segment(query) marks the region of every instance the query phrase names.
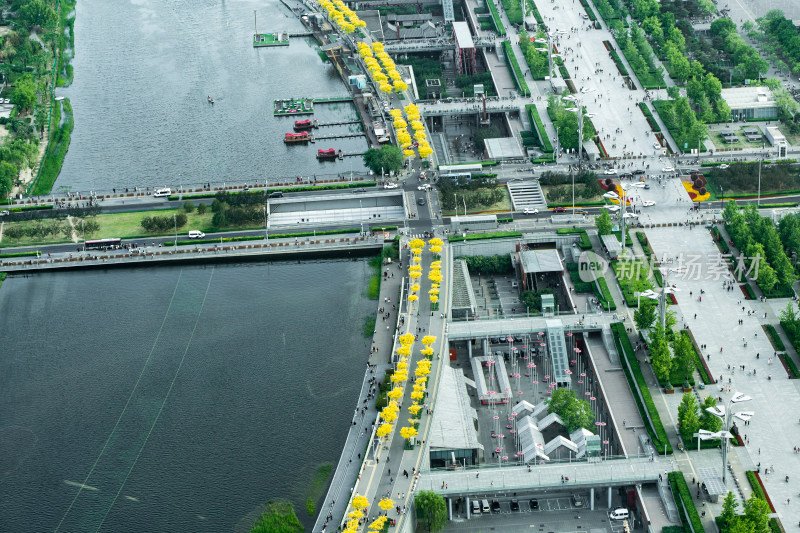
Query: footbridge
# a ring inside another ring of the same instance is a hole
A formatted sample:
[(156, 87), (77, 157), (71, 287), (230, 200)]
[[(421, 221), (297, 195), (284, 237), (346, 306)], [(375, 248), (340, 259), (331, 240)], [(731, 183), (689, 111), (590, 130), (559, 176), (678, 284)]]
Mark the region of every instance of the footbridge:
[(614, 459), (592, 462), (549, 463), (528, 468), (523, 466), (452, 470), (434, 470), (422, 473), (416, 491), (431, 490), (451, 500), (463, 497), (484, 497), (488, 494), (499, 496), (510, 495), (515, 492), (557, 490), (590, 490), (590, 507), (594, 509), (595, 489), (606, 488), (610, 500), (613, 487), (627, 486), (649, 483), (657, 483), (664, 472), (678, 470), (675, 461), (656, 458), (644, 457)]
[[(458, 114), (482, 114), (484, 110), (484, 103), (482, 98), (469, 98), (467, 99), (460, 99), (450, 102), (445, 101), (429, 102), (418, 102), (420, 112), (425, 116), (438, 116)], [(517, 111), (524, 114), (524, 105), (531, 103), (531, 98), (513, 97), (495, 97), (486, 99), (485, 106), (487, 113), (513, 112)]]
[(481, 339), (492, 337), (520, 336), (529, 334), (533, 332), (544, 332), (563, 327), (563, 333), (601, 332), (610, 327), (611, 323), (620, 321), (624, 318), (615, 313), (598, 313), (589, 315), (571, 314), (565, 314), (554, 317), (520, 317), (503, 319), (448, 322), (446, 331), (448, 341)]
[[(394, 42), (388, 42), (384, 45), (386, 53), (396, 54), (420, 52), (429, 52), (451, 50), (456, 46), (455, 41), (451, 38), (440, 38), (436, 39), (421, 39), (405, 40)], [(473, 37), (475, 48), (494, 48), (496, 45), (496, 39), (488, 37)]]

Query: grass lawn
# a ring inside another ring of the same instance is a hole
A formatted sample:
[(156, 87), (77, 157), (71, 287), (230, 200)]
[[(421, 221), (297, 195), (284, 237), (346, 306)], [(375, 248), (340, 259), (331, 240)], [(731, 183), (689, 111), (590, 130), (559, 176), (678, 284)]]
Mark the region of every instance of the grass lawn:
[[(542, 191), (548, 204), (555, 204), (572, 201), (572, 196), (571, 185), (546, 185), (541, 187)], [(575, 205), (577, 206), (583, 204), (581, 203), (590, 202), (603, 201), (604, 199), (602, 195), (598, 195), (591, 198), (583, 198), (577, 194), (583, 189), (583, 184), (576, 184), (576, 188)], [(551, 197), (551, 190), (555, 188), (560, 188), (566, 186), (569, 190), (569, 196), (565, 199), (563, 198), (555, 199)]]
[(795, 146), (800, 145), (800, 134), (794, 134), (790, 133), (787, 127), (781, 124), (777, 126), (779, 130), (785, 136), (789, 144)]
[[(144, 238), (165, 235), (174, 235), (174, 231), (161, 234), (147, 233), (141, 225), (141, 220), (148, 216), (170, 216), (175, 213), (183, 212), (182, 208), (100, 214), (95, 218), (101, 228), (94, 235), (86, 235), (87, 239), (116, 238)], [(213, 214), (210, 210), (203, 215), (199, 215), (196, 211), (187, 214), (187, 224), (182, 228), (178, 228), (178, 238), (185, 238), (189, 230), (198, 230), (208, 233), (220, 230), (212, 225)], [(49, 235), (43, 239), (39, 238), (23, 237), (19, 240), (13, 241), (4, 237), (0, 243), (0, 247), (66, 243), (72, 242), (71, 238), (65, 237), (63, 233), (55, 235)], [(18, 225), (23, 227), (37, 224), (41, 221), (22, 221), (4, 224), (4, 230), (11, 225)], [(46, 219), (40, 223), (49, 225), (57, 221), (62, 225), (68, 225), (66, 219)], [(83, 239), (80, 229), (80, 219), (72, 219), (80, 242)], [(258, 229), (262, 226), (253, 226), (234, 229)]]
[[(502, 188), (504, 196), (500, 201), (490, 205), (467, 209), (467, 214), (474, 214), (488, 212), (500, 212), (497, 214), (508, 213), (511, 209), (511, 200), (510, 195), (505, 187)], [(461, 205), (461, 210), (456, 212), (443, 212), (443, 216), (464, 215), (463, 206), (463, 202)], [(464, 192), (459, 193), (459, 199), (461, 194)], [(441, 197), (440, 199), (440, 206), (441, 204)]]

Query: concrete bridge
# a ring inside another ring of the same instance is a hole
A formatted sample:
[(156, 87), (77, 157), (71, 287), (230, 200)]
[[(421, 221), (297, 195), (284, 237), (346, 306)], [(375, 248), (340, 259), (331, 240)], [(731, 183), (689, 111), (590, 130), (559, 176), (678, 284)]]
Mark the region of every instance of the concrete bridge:
[[(428, 52), (450, 50), (455, 49), (455, 41), (451, 38), (440, 38), (438, 39), (419, 39), (390, 42), (385, 43), (385, 52), (393, 54), (397, 54), (419, 52)], [(485, 38), (475, 37), (474, 42), (476, 48), (493, 48), (497, 45), (494, 38)]]
[[(418, 103), (421, 113), (425, 116), (438, 116), (460, 114), (482, 114), (484, 110), (484, 104), (482, 99), (478, 98), (468, 98), (464, 99), (457, 99), (453, 101), (444, 101), (428, 102), (422, 101)], [(493, 113), (516, 112), (524, 113), (524, 106), (534, 102), (529, 98), (518, 97), (510, 98), (492, 97), (494, 98), (487, 98), (485, 105), (487, 113)]]

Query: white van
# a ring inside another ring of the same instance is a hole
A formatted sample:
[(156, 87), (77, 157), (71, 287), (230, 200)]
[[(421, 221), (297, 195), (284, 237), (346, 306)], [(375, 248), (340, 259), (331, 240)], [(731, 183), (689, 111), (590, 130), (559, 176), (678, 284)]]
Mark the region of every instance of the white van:
[(629, 513), (628, 509), (624, 508), (617, 508), (608, 513), (609, 519), (614, 520), (627, 520), (629, 517)]
[(487, 499), (483, 499), (482, 501), (481, 499), (481, 504), (482, 512), (485, 513), (490, 513), (490, 508), (489, 503)]
[(171, 196), (172, 192), (170, 188), (162, 188), (156, 190), (153, 195), (155, 197), (166, 197)]
[(471, 499), (471, 511), (473, 515), (481, 514), (481, 510), (480, 503), (477, 499), (473, 499), (472, 501)]
[(205, 235), (203, 232), (196, 230), (192, 230), (188, 232), (188, 237), (191, 239), (200, 239), (205, 237)]

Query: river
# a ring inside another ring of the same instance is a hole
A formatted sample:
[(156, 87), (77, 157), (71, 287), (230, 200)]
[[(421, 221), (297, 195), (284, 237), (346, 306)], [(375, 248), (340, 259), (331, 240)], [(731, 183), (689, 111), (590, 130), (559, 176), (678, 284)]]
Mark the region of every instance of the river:
[(307, 529), (313, 524), (304, 507), (309, 482), (320, 463), (337, 462), (360, 387), (369, 344), (359, 331), (365, 317), (374, 312), (374, 304), (363, 296), (370, 270), (365, 260), (330, 260), (326, 261), (257, 263), (53, 273), (7, 279), (0, 292), (0, 452), (0, 531), (187, 531), (216, 533), (246, 529), (269, 498), (289, 498)]
[[(293, 38), (289, 47), (252, 48), (255, 11), (260, 32), (305, 31), (298, 19), (277, 0), (81, 0), (76, 5), (74, 83), (56, 93), (71, 98), (75, 123), (70, 146), (54, 191), (84, 191), (139, 186), (173, 186), (190, 183), (272, 180), (300, 175), (318, 177), (365, 170), (360, 156), (323, 164), (315, 159), (316, 149), (330, 147), (361, 153), (368, 147), (365, 138), (341, 139), (300, 146), (283, 144), (283, 134), (292, 131), (293, 118), (272, 116), (274, 99), (348, 95), (347, 89), (332, 65), (319, 59), (317, 45), (308, 38)], [(327, 122), (358, 119), (353, 104), (326, 104), (316, 106), (315, 118)], [(324, 134), (353, 131), (354, 126), (324, 127)], [(216, 100), (213, 106), (206, 101), (209, 95)]]

